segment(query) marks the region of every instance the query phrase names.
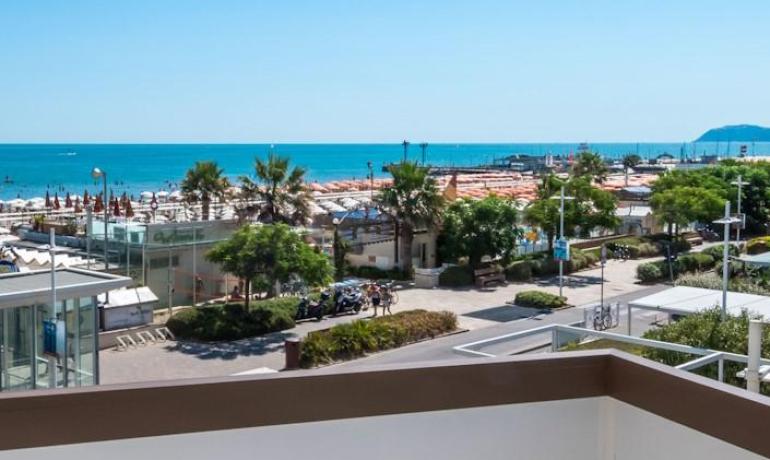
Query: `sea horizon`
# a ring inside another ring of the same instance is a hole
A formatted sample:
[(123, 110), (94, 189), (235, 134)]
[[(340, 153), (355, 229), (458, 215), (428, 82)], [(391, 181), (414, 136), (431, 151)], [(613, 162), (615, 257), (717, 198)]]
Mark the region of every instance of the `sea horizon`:
[[(109, 189), (114, 193), (138, 194), (143, 191), (173, 190), (178, 186), (187, 170), (197, 161), (215, 160), (229, 179), (235, 180), (244, 175), (253, 175), (254, 158), (265, 158), (270, 151), (291, 158), (292, 164), (307, 168), (307, 181), (323, 182), (364, 178), (369, 173), (367, 163), (371, 162), (375, 177), (385, 177), (382, 167), (387, 163), (401, 161), (404, 153), (402, 143), (83, 143), (4, 143), (0, 144), (0, 200), (39, 197), (46, 193), (63, 195), (67, 193), (82, 194), (85, 189), (92, 193), (101, 189), (90, 177), (90, 169), (97, 166), (107, 172)], [(488, 164), (496, 159), (515, 154), (540, 155), (567, 155), (578, 152), (581, 142), (553, 142), (549, 143), (429, 143), (425, 153), (426, 164), (438, 166), (466, 166)], [(638, 153), (642, 158), (649, 159), (665, 153), (677, 158), (707, 155), (737, 156), (741, 145), (747, 145), (747, 155), (770, 155), (770, 143), (731, 142), (613, 143), (587, 143), (591, 149), (605, 157), (615, 159), (630, 153)], [(415, 142), (408, 147), (408, 160), (422, 162), (423, 158), (419, 143)]]

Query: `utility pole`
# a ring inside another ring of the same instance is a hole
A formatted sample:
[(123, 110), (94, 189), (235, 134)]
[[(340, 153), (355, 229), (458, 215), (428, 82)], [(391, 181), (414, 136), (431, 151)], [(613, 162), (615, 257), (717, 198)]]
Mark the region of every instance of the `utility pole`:
[(736, 242), (740, 250), (740, 238), (741, 228), (745, 220), (741, 214), (742, 188), (743, 185), (747, 185), (750, 183), (742, 181), (742, 176), (739, 175), (737, 181), (730, 182), (732, 185), (736, 185), (738, 187), (737, 204), (737, 213), (739, 221), (737, 224), (736, 235)]

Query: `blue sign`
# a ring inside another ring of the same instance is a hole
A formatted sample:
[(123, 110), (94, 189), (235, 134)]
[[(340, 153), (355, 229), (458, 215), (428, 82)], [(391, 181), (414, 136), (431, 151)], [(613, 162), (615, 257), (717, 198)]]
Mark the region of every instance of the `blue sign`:
[(554, 253), (554, 259), (560, 261), (570, 261), (570, 246), (568, 241), (564, 238), (560, 238), (555, 242)]
[(63, 355), (65, 350), (66, 333), (64, 321), (51, 319), (51, 320), (43, 320), (43, 354), (52, 355)]
[(43, 320), (43, 353), (50, 355), (57, 355), (57, 325), (55, 320)]

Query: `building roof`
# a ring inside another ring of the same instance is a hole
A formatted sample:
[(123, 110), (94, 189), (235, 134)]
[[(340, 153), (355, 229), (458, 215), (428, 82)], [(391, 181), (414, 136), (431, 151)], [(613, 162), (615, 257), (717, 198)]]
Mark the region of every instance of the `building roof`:
[[(629, 307), (653, 310), (657, 310), (675, 314), (685, 315), (720, 306), (722, 302), (722, 291), (700, 288), (678, 286), (629, 302)], [(740, 314), (743, 309), (770, 319), (770, 297), (727, 291), (727, 312), (734, 315)]]
[[(31, 304), (49, 302), (51, 294), (51, 270), (38, 270), (36, 271), (4, 274), (0, 275), (0, 308), (5, 308), (30, 305)], [(134, 283), (131, 278), (92, 271), (69, 268), (56, 269), (56, 284), (57, 298), (61, 299), (92, 296), (111, 290), (129, 286)]]
[[(103, 308), (111, 308), (131, 306), (136, 306), (153, 303), (157, 303), (159, 300), (149, 287), (144, 286), (135, 288), (121, 289), (109, 291), (109, 303), (105, 304)], [(105, 298), (105, 294), (100, 294), (98, 297), (99, 302), (104, 302)]]

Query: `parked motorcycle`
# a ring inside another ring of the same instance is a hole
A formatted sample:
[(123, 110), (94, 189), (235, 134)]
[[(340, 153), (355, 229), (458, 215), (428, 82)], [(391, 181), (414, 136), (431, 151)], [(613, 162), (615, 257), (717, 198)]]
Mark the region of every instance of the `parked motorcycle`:
[(326, 308), (326, 304), (330, 297), (330, 294), (326, 291), (321, 293), (319, 302), (311, 302), (307, 296), (303, 296), (297, 308), (297, 312), (295, 316), (295, 320), (301, 320), (315, 318), (320, 321), (324, 315)]
[(334, 299), (334, 315), (352, 312), (357, 315), (363, 307), (365, 302), (364, 296), (358, 289), (337, 287), (335, 290)]

